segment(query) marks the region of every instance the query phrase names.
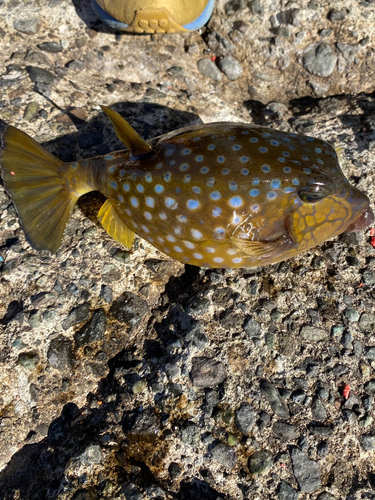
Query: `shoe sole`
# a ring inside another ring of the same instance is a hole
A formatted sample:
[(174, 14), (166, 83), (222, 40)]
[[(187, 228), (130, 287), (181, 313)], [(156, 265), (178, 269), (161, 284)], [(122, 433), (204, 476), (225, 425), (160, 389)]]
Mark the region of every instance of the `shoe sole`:
[(134, 20), (129, 24), (122, 23), (111, 16), (100, 7), (95, 0), (91, 0), (92, 7), (98, 17), (106, 24), (110, 27), (116, 30), (138, 33), (152, 34), (157, 33), (170, 33), (194, 31), (200, 28), (207, 23), (212, 14), (215, 2), (215, 0), (209, 0), (203, 12), (197, 19), (190, 23), (182, 26), (177, 23), (170, 12), (166, 8), (162, 9), (148, 9), (135, 12)]

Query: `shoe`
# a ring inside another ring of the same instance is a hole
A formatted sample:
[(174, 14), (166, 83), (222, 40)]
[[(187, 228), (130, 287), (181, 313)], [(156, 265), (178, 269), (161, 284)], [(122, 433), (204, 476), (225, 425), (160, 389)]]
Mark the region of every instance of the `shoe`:
[(136, 33), (144, 33), (148, 34), (159, 33), (166, 33), (187, 32), (196, 30), (202, 27), (209, 19), (213, 11), (215, 0), (91, 0), (92, 7), (99, 18), (110, 27), (118, 30)]

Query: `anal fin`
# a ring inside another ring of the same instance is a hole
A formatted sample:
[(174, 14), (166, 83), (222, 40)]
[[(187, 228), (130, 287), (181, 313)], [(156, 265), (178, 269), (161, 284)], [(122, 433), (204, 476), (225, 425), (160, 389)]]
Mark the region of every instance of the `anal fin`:
[(131, 248), (134, 241), (135, 233), (127, 225), (124, 219), (124, 216), (117, 206), (116, 202), (108, 198), (102, 206), (98, 214), (98, 218), (106, 232), (113, 238), (127, 248)]

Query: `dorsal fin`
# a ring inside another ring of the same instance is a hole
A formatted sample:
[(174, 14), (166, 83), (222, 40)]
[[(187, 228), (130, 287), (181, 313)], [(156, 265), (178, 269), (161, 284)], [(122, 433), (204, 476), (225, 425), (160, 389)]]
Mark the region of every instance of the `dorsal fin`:
[(140, 155), (149, 153), (153, 148), (143, 139), (140, 136), (122, 116), (118, 113), (105, 106), (100, 106), (103, 111), (111, 121), (114, 128), (117, 136), (134, 155)]

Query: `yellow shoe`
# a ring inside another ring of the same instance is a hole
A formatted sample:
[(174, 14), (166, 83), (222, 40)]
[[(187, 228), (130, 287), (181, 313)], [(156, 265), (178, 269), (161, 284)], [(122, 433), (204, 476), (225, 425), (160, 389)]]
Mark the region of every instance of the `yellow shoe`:
[(209, 19), (213, 11), (215, 0), (91, 0), (92, 7), (101, 20), (114, 29), (136, 33), (144, 33), (148, 34), (159, 33), (166, 33), (187, 32), (196, 30), (203, 26)]

